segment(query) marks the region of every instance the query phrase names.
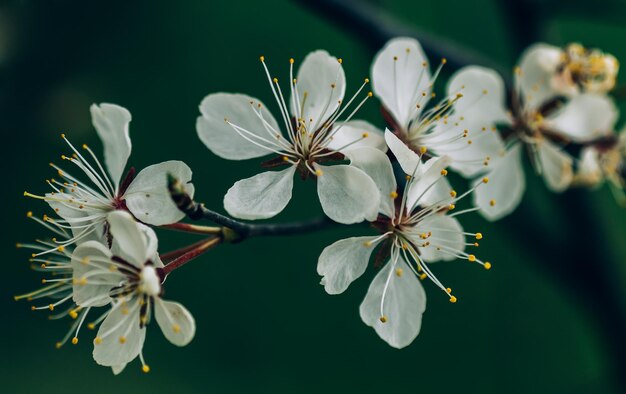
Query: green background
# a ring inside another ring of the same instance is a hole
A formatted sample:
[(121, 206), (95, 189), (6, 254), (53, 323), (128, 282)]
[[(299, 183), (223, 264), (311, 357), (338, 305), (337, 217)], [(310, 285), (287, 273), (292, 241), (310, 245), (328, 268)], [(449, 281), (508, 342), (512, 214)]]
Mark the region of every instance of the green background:
[[(626, 215), (605, 187), (595, 192), (569, 192), (559, 197), (548, 193), (540, 180), (527, 170), (528, 192), (521, 210), (494, 225), (473, 214), (463, 217), (464, 228), (484, 233), (480, 255), (495, 264), (490, 272), (460, 261), (434, 266), (439, 278), (452, 288), (460, 301), (454, 305), (431, 284), (426, 284), (428, 303), (420, 336), (411, 346), (400, 351), (390, 348), (359, 320), (358, 306), (375, 271), (371, 269), (342, 296), (327, 296), (320, 285), (315, 263), (323, 247), (345, 236), (369, 233), (366, 229), (338, 229), (292, 238), (252, 239), (241, 244), (221, 246), (171, 275), (166, 286), (166, 297), (183, 303), (197, 319), (197, 337), (184, 349), (168, 344), (155, 325), (150, 327), (144, 353), (153, 371), (144, 375), (135, 361), (117, 378), (108, 369), (97, 366), (91, 357), (91, 332), (83, 331), (80, 344), (56, 350), (53, 344), (65, 334), (69, 321), (47, 321), (46, 312), (32, 313), (26, 302), (13, 302), (12, 296), (37, 287), (41, 276), (28, 270), (28, 252), (14, 249), (13, 243), (47, 235), (40, 227), (26, 219), (25, 212), (47, 213), (44, 203), (22, 197), (23, 190), (44, 194), (52, 172), (47, 163), (68, 152), (58, 135), (63, 132), (74, 142), (101, 148), (90, 123), (88, 108), (91, 103), (110, 102), (125, 106), (132, 112), (131, 134), (134, 150), (129, 163), (138, 168), (164, 160), (182, 159), (193, 168), (198, 199), (220, 211), (223, 195), (234, 181), (258, 173), (258, 161), (228, 162), (211, 154), (196, 138), (195, 121), (201, 99), (211, 91), (245, 92), (271, 104), (271, 93), (257, 57), (262, 54), (279, 78), (287, 76), (289, 58), (302, 59), (308, 52), (322, 47), (342, 59), (352, 89), (367, 75), (373, 51), (367, 37), (348, 35), (349, 26), (338, 26), (290, 1), (106, 1), (21, 1), (0, 3), (0, 122), (3, 139), (3, 255), (0, 301), (3, 313), (0, 329), (0, 391), (7, 393), (65, 392), (114, 393), (160, 392), (271, 393), (347, 392), (596, 393), (615, 392), (611, 369), (626, 371), (626, 366), (617, 364), (613, 355), (625, 352), (614, 332), (605, 330), (595, 316), (624, 315)], [(511, 12), (503, 1), (486, 0), (449, 2), (385, 0), (376, 2), (404, 22), (472, 47), (511, 69), (519, 53), (515, 43), (521, 39), (511, 31)], [(540, 28), (524, 38), (539, 37), (558, 46), (573, 41), (603, 48), (621, 59), (626, 59), (626, 9), (618, 2), (536, 2), (536, 14), (543, 17)], [(600, 268), (614, 283), (611, 300), (590, 297), (588, 288), (568, 289), (558, 275), (546, 275), (546, 268), (556, 264), (567, 271), (573, 249), (585, 257), (583, 271), (572, 265), (570, 275), (580, 277), (579, 285), (598, 286), (590, 272)], [(312, 183), (297, 183), (293, 201), (277, 221), (313, 217), (321, 212)], [(162, 252), (197, 238), (161, 231)], [(369, 103), (360, 115), (381, 125), (376, 103)], [(591, 221), (578, 221), (579, 216), (591, 216)], [(572, 200), (584, 202), (572, 209)]]

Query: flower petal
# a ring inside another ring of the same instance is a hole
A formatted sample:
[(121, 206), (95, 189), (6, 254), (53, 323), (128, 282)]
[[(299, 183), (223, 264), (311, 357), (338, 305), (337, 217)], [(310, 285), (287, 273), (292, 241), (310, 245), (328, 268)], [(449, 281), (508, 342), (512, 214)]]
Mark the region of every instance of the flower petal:
[[(345, 94), (346, 83), (343, 69), (337, 58), (322, 50), (318, 50), (308, 54), (298, 70), (296, 87), (298, 101), (293, 96), (290, 101), (292, 115), (307, 120), (312, 119), (310, 130), (315, 131), (335, 112)], [(300, 114), (300, 109), (304, 102), (304, 113)]]
[(510, 118), (507, 112), (506, 101), (506, 92), (504, 83), (500, 75), (492, 69), (476, 66), (468, 66), (463, 68), (454, 74), (449, 81), (447, 91), (449, 97), (453, 98), (459, 93), (463, 95), (454, 105), (454, 111), (455, 115), (462, 115), (466, 120), (476, 116), (485, 122), (494, 123), (510, 123)]
[(544, 139), (537, 144), (537, 154), (543, 177), (546, 184), (549, 189), (554, 192), (561, 192), (568, 188), (573, 178), (572, 157), (554, 144)]
[[(479, 185), (474, 192), (474, 202), (475, 206), (480, 207), (480, 213), (487, 219), (491, 221), (497, 220), (513, 212), (522, 199), (525, 188), (525, 178), (521, 160), (522, 144), (515, 144), (502, 158), (496, 158), (492, 166), (492, 170), (488, 175), (489, 182)], [(483, 183), (482, 179), (478, 179), (475, 183)]]
[(178, 303), (169, 301), (164, 301), (157, 297), (155, 300), (155, 317), (165, 337), (173, 344), (177, 346), (185, 346), (192, 340), (195, 334), (195, 320), (188, 310)]
[(414, 176), (414, 180), (409, 185), (406, 204), (409, 211), (412, 211), (416, 206), (420, 206), (424, 207), (429, 205), (445, 203), (445, 201), (451, 199), (450, 193), (453, 191), (444, 173), (444, 169), (450, 165), (450, 159), (447, 155), (442, 157), (434, 157), (419, 165), (418, 169), (408, 174)]
[(112, 371), (114, 375), (117, 375), (121, 373), (125, 368), (127, 364), (122, 364), (120, 365), (112, 366)]
[(377, 149), (366, 147), (350, 149), (345, 155), (350, 161), (352, 165), (362, 170), (373, 180), (377, 187), (380, 194), (380, 205), (377, 211), (392, 219), (395, 212), (394, 200), (397, 196), (396, 192), (397, 188), (395, 177), (393, 172), (393, 168), (386, 154)]
[(192, 171), (183, 161), (168, 161), (147, 167), (140, 172), (129, 186), (123, 197), (128, 208), (137, 219), (145, 223), (157, 226), (174, 223), (182, 219), (186, 215), (178, 209), (172, 199), (167, 187), (167, 175), (171, 174), (183, 184), (186, 193), (193, 199), (194, 187), (191, 183)]
[(556, 97), (559, 93), (552, 84), (552, 79), (555, 75), (563, 53), (561, 49), (557, 47), (541, 43), (532, 46), (525, 50), (520, 59), (518, 69), (515, 76), (516, 93), (521, 96), (524, 108), (528, 111), (536, 110), (552, 98)]
[(340, 129), (332, 136), (332, 140), (328, 143), (327, 148), (331, 150), (345, 152), (351, 149), (360, 148), (365, 146), (381, 150), (383, 152), (387, 152), (387, 146), (385, 142), (383, 132), (368, 122), (360, 120), (353, 120), (345, 123), (337, 123), (333, 126)]
[(431, 89), (431, 76), (427, 59), (420, 45), (414, 38), (393, 38), (385, 46), (375, 57), (372, 65), (373, 91), (382, 102), (384, 107), (391, 113), (396, 121), (402, 128), (407, 129), (410, 120), (420, 114), (415, 105), (421, 102), (422, 109), (426, 105), (422, 93), (429, 97)]
[[(426, 307), (426, 295), (420, 282), (400, 255), (395, 266), (390, 261), (381, 269), (372, 282), (365, 298), (360, 306), (360, 316), (365, 324), (374, 328), (378, 335), (391, 346), (398, 349), (408, 346), (417, 336), (421, 328), (421, 320)], [(383, 312), (387, 322), (381, 322), (381, 303), (384, 292)], [(389, 283), (385, 293), (385, 284), (389, 279)]]
[(577, 181), (585, 185), (591, 186), (595, 186), (599, 184), (603, 181), (603, 173), (600, 161), (600, 152), (593, 147), (588, 147), (581, 150), (580, 159), (578, 163), (578, 169), (576, 176)]
[(111, 289), (119, 284), (125, 277), (118, 272), (110, 270), (111, 262), (111, 253), (107, 247), (96, 241), (87, 241), (76, 248), (72, 254), (71, 260), (73, 275), (73, 301), (81, 307), (102, 306), (109, 304), (111, 301), (109, 294)]
[(366, 270), (371, 254), (378, 244), (373, 241), (380, 237), (374, 236), (367, 237), (354, 237), (340, 240), (325, 248), (322, 252), (318, 260), (317, 271), (322, 277), (321, 283), (328, 294), (339, 294), (345, 291), (348, 287), (350, 283), (360, 277)]
[(431, 235), (425, 240), (429, 242), (428, 246), (423, 247), (419, 247), (422, 259), (428, 263), (438, 261), (450, 261), (458, 258), (445, 249), (463, 252), (465, 249), (465, 237), (462, 233), (463, 229), (459, 222), (456, 218), (441, 214), (434, 214), (427, 217), (422, 220), (415, 229), (416, 240), (415, 244), (422, 245), (426, 241), (419, 239), (418, 234), (425, 233)]
[(420, 161), (419, 155), (413, 151), (393, 133), (389, 129), (385, 129), (385, 140), (389, 148), (397, 159), (398, 163), (406, 174), (412, 174)]
[(93, 358), (100, 365), (113, 367), (128, 363), (138, 356), (144, 344), (146, 331), (145, 327), (140, 327), (140, 316), (139, 312), (138, 299), (129, 300), (127, 307), (118, 305), (110, 312), (101, 325), (94, 343)]
[(380, 200), (380, 194), (377, 186), (367, 174), (359, 168), (349, 165), (321, 166), (314, 162), (314, 168), (322, 173), (317, 178), (317, 191), (323, 211), (330, 219), (345, 224), (359, 223), (365, 220), (372, 221), (377, 217)]
[(618, 116), (618, 111), (613, 101), (606, 96), (588, 93), (579, 95), (574, 97), (559, 111), (552, 117), (545, 119), (544, 126), (562, 134), (576, 142), (586, 142), (612, 133)]
[(292, 196), (293, 180), (296, 166), (290, 165), (287, 169), (275, 172), (271, 170), (237, 182), (230, 188), (224, 198), (224, 206), (227, 212), (231, 215), (238, 218), (251, 220), (271, 218), (281, 212), (288, 204)]
[(131, 120), (131, 115), (128, 110), (120, 106), (113, 104), (103, 103), (99, 105), (93, 104), (90, 108), (93, 126), (96, 130), (99, 137), (103, 141), (105, 163), (112, 180), (117, 190), (131, 151), (131, 141), (129, 135), (129, 124)]
[[(149, 259), (153, 257), (153, 250), (148, 246), (156, 243), (151, 239), (156, 237), (151, 229), (145, 226), (142, 228), (128, 212), (118, 210), (110, 213), (107, 218), (110, 232), (113, 237), (114, 249), (114, 253), (129, 263), (141, 268)], [(149, 232), (154, 235), (148, 237)]]
[[(271, 149), (276, 149), (276, 143), (272, 141), (279, 135), (283, 138), (279, 127), (272, 115), (258, 99), (243, 94), (215, 93), (205, 97), (200, 105), (201, 116), (197, 118), (196, 129), (200, 140), (215, 154), (225, 159), (234, 160), (242, 160), (264, 156), (271, 153)], [(247, 131), (238, 131), (226, 121), (226, 120), (234, 125)]]

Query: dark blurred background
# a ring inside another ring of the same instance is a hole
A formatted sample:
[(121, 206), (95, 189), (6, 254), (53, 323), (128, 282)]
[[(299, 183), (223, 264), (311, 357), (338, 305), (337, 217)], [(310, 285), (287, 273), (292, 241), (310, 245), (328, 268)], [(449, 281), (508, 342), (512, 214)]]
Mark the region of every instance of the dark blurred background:
[[(410, 347), (400, 351), (390, 348), (359, 320), (358, 307), (374, 273), (370, 270), (342, 296), (327, 296), (320, 285), (315, 263), (322, 248), (342, 237), (368, 230), (336, 229), (296, 238), (253, 239), (238, 245), (220, 246), (169, 277), (166, 297), (183, 303), (197, 319), (197, 336), (187, 348), (177, 348), (167, 342), (154, 324), (150, 327), (144, 353), (153, 372), (143, 375), (137, 361), (115, 378), (109, 369), (97, 366), (91, 357), (91, 332), (83, 331), (80, 344), (56, 350), (53, 344), (65, 334), (70, 320), (48, 321), (46, 312), (32, 313), (27, 302), (13, 302), (12, 296), (39, 286), (40, 276), (29, 270), (27, 251), (15, 250), (13, 243), (47, 235), (44, 230), (24, 217), (29, 209), (40, 215), (48, 211), (44, 203), (22, 197), (24, 189), (41, 194), (48, 190), (44, 180), (53, 174), (47, 164), (68, 151), (58, 136), (62, 131), (73, 141), (101, 148), (90, 123), (89, 104), (109, 101), (127, 107), (132, 112), (131, 135), (134, 149), (130, 163), (138, 168), (168, 159), (184, 159), (193, 169), (198, 199), (221, 211), (222, 196), (234, 181), (256, 174), (258, 161), (228, 162), (214, 156), (196, 139), (195, 126), (198, 104), (207, 93), (219, 91), (245, 92), (271, 104), (271, 94), (257, 56), (263, 54), (278, 77), (288, 75), (288, 58), (302, 59), (308, 52), (322, 47), (342, 59), (352, 89), (366, 76), (376, 48), (368, 34), (350, 34), (350, 22), (330, 23), (333, 12), (316, 13), (293, 1), (28, 1), (0, 2), (0, 119), (4, 165), (4, 268), (0, 296), (4, 317), (0, 329), (0, 391), (6, 393), (71, 392), (110, 393), (164, 392), (193, 393), (436, 392), (445, 393), (619, 393), (620, 370), (626, 373), (623, 348), (626, 270), (626, 215), (605, 187), (595, 192), (573, 191), (558, 197), (547, 192), (540, 180), (527, 171), (528, 194), (520, 210), (495, 225), (475, 215), (464, 216), (464, 228), (484, 233), (480, 254), (495, 265), (490, 272), (460, 261), (434, 266), (437, 276), (453, 288), (460, 302), (453, 305), (431, 284), (426, 284), (428, 303), (420, 336)], [(405, 24), (473, 48), (511, 70), (522, 46), (538, 38), (559, 46), (574, 41), (601, 48), (621, 59), (626, 59), (626, 5), (622, 2), (546, 2), (378, 0), (372, 3)], [(292, 220), (314, 216), (321, 211), (312, 184), (298, 184), (291, 205), (277, 220)], [(162, 252), (196, 238), (161, 231)], [(382, 126), (376, 103), (369, 103), (360, 115)], [(437, 82), (443, 89), (448, 73)]]

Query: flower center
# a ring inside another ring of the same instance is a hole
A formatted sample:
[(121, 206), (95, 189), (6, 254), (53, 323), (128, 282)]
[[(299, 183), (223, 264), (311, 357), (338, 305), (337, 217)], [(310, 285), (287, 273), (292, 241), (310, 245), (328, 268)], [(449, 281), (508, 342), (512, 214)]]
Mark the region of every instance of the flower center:
[(139, 289), (138, 287), (139, 292), (146, 294), (150, 296), (159, 296), (161, 289), (160, 279), (156, 269), (152, 266), (145, 266), (141, 271), (139, 277), (140, 278)]

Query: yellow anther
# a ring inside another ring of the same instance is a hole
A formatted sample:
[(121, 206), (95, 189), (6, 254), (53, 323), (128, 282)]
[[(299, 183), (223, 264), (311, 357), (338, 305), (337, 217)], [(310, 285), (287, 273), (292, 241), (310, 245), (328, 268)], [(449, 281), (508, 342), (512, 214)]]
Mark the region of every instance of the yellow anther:
[(94, 339), (94, 343), (96, 344), (100, 344), (102, 343), (102, 339), (101, 337), (97, 337)]
[(480, 233), (476, 233), (475, 236), (475, 237), (477, 240), (481, 240), (483, 237), (482, 233), (478, 232)]
[(342, 64), (343, 63), (343, 59), (341, 58), (339, 58), (337, 59), (339, 64)]
[(472, 262), (476, 261), (476, 259), (475, 255), (471, 254), (468, 255), (468, 259), (471, 263)]
[(336, 84), (333, 83), (330, 85), (332, 89), (335, 89), (336, 88)]
[(467, 141), (468, 145), (470, 145), (474, 142), (471, 140), (469, 140)]
[(35, 306), (31, 306), (31, 310), (34, 311), (36, 310), (36, 307)]
[(33, 215), (32, 211), (28, 211), (26, 215), (28, 218), (29, 216), (29, 218), (33, 216)]
[(371, 92), (368, 92), (367, 96), (370, 97), (374, 96), (373, 95), (373, 92), (369, 91)]
[(319, 177), (323, 175), (323, 171), (319, 169), (318, 168), (315, 172), (315, 175)]
[(174, 324), (172, 328), (175, 334), (176, 333), (180, 333), (181, 329), (181, 328), (178, 324)]
[(79, 281), (78, 284), (82, 286), (86, 285), (87, 283), (88, 282), (86, 277), (82, 277)]
[(90, 323), (87, 325), (88, 329), (93, 330), (95, 329), (95, 325), (94, 323)]
[(448, 206), (448, 210), (452, 210), (455, 209), (456, 206), (453, 204), (449, 204)]
[(447, 63), (447, 59), (446, 58), (442, 58), (441, 60), (441, 64), (446, 64)]
[(366, 84), (370, 82), (369, 78), (365, 78), (364, 80), (364, 84), (365, 82)]
[(41, 282), (42, 284), (46, 284), (47, 280), (46, 279), (42, 279)]
[(71, 310), (69, 313), (69, 314), (72, 319), (76, 319), (78, 317), (78, 313), (74, 310)]
[(396, 57), (395, 55), (393, 58), (394, 61), (397, 61), (398, 59), (397, 55)]
[(440, 173), (442, 176), (447, 176), (448, 172), (446, 169), (442, 169)]
[(450, 190), (450, 195), (451, 197), (455, 197), (457, 196), (457, 192), (453, 190), (451, 192)]
[(78, 339), (79, 338), (76, 337), (72, 338), (71, 342), (74, 346), (75, 345), (78, 343)]
[(290, 58), (289, 61), (290, 64), (293, 64), (295, 62), (293, 58)]
[(479, 247), (479, 243), (477, 242), (476, 241), (473, 245), (476, 247)]
[(259, 58), (261, 62), (264, 62), (265, 58), (264, 56), (260, 56)]
[(126, 337), (122, 336), (119, 337), (119, 341), (121, 344), (125, 344), (127, 340)]
[(446, 288), (446, 291), (449, 295), (452, 291), (452, 289), (450, 288)]
[(488, 92), (485, 88), (485, 90), (483, 90), (483, 94), (486, 94), (484, 95), (488, 94)]
[(421, 154), (425, 154), (427, 152), (427, 148), (423, 146), (424, 147), (420, 147), (420, 152)]
[(276, 85), (278, 83), (278, 79), (277, 78), (273, 78), (273, 81)]
[(66, 138), (64, 133), (62, 133), (61, 136), (62, 139), (65, 139)]
[(52, 304), (51, 303), (48, 307), (50, 311), (53, 311), (54, 309), (54, 305)]
[(455, 303), (457, 302), (457, 298), (455, 296), (451, 296), (449, 300), (451, 303)]
[(362, 244), (366, 247), (369, 247), (373, 244), (369, 241), (367, 241)]
[(65, 247), (61, 245), (62, 246), (58, 246), (57, 248), (57, 251), (62, 252), (63, 252), (65, 251)]
[(366, 138), (370, 135), (369, 134), (368, 132), (364, 132), (363, 134), (362, 132), (362, 138)]
[(390, 196), (392, 199), (396, 199), (399, 195), (396, 191), (392, 191), (390, 194)]
[(425, 280), (427, 278), (427, 274), (423, 273), (419, 276), (420, 281), (421, 280)]
[(382, 323), (386, 323), (387, 321), (387, 317), (383, 315), (383, 317), (382, 315), (379, 319)]
[(122, 314), (124, 315), (128, 315), (129, 313), (129, 309), (127, 308), (123, 308), (121, 311)]
[(492, 265), (490, 264), (492, 263), (486, 262), (484, 263), (484, 267), (486, 270), (490, 270)]
[(396, 276), (401, 277), (403, 274), (403, 270), (401, 268), (397, 268), (395, 274), (396, 272)]
[(406, 175), (405, 177), (406, 181), (407, 181), (411, 180), (411, 176), (410, 175)]
[(488, 177), (484, 177), (482, 180), (482, 182), (486, 184), (487, 183), (489, 182), (489, 178)]
[(55, 347), (56, 349), (60, 349), (62, 347), (62, 343), (60, 342), (56, 342)]
[(493, 207), (494, 205), (495, 207), (496, 202), (493, 198), (491, 201), (490, 199), (489, 205)]
[(145, 373), (149, 373), (150, 372), (150, 368), (149, 366), (144, 364), (142, 367), (142, 371)]

